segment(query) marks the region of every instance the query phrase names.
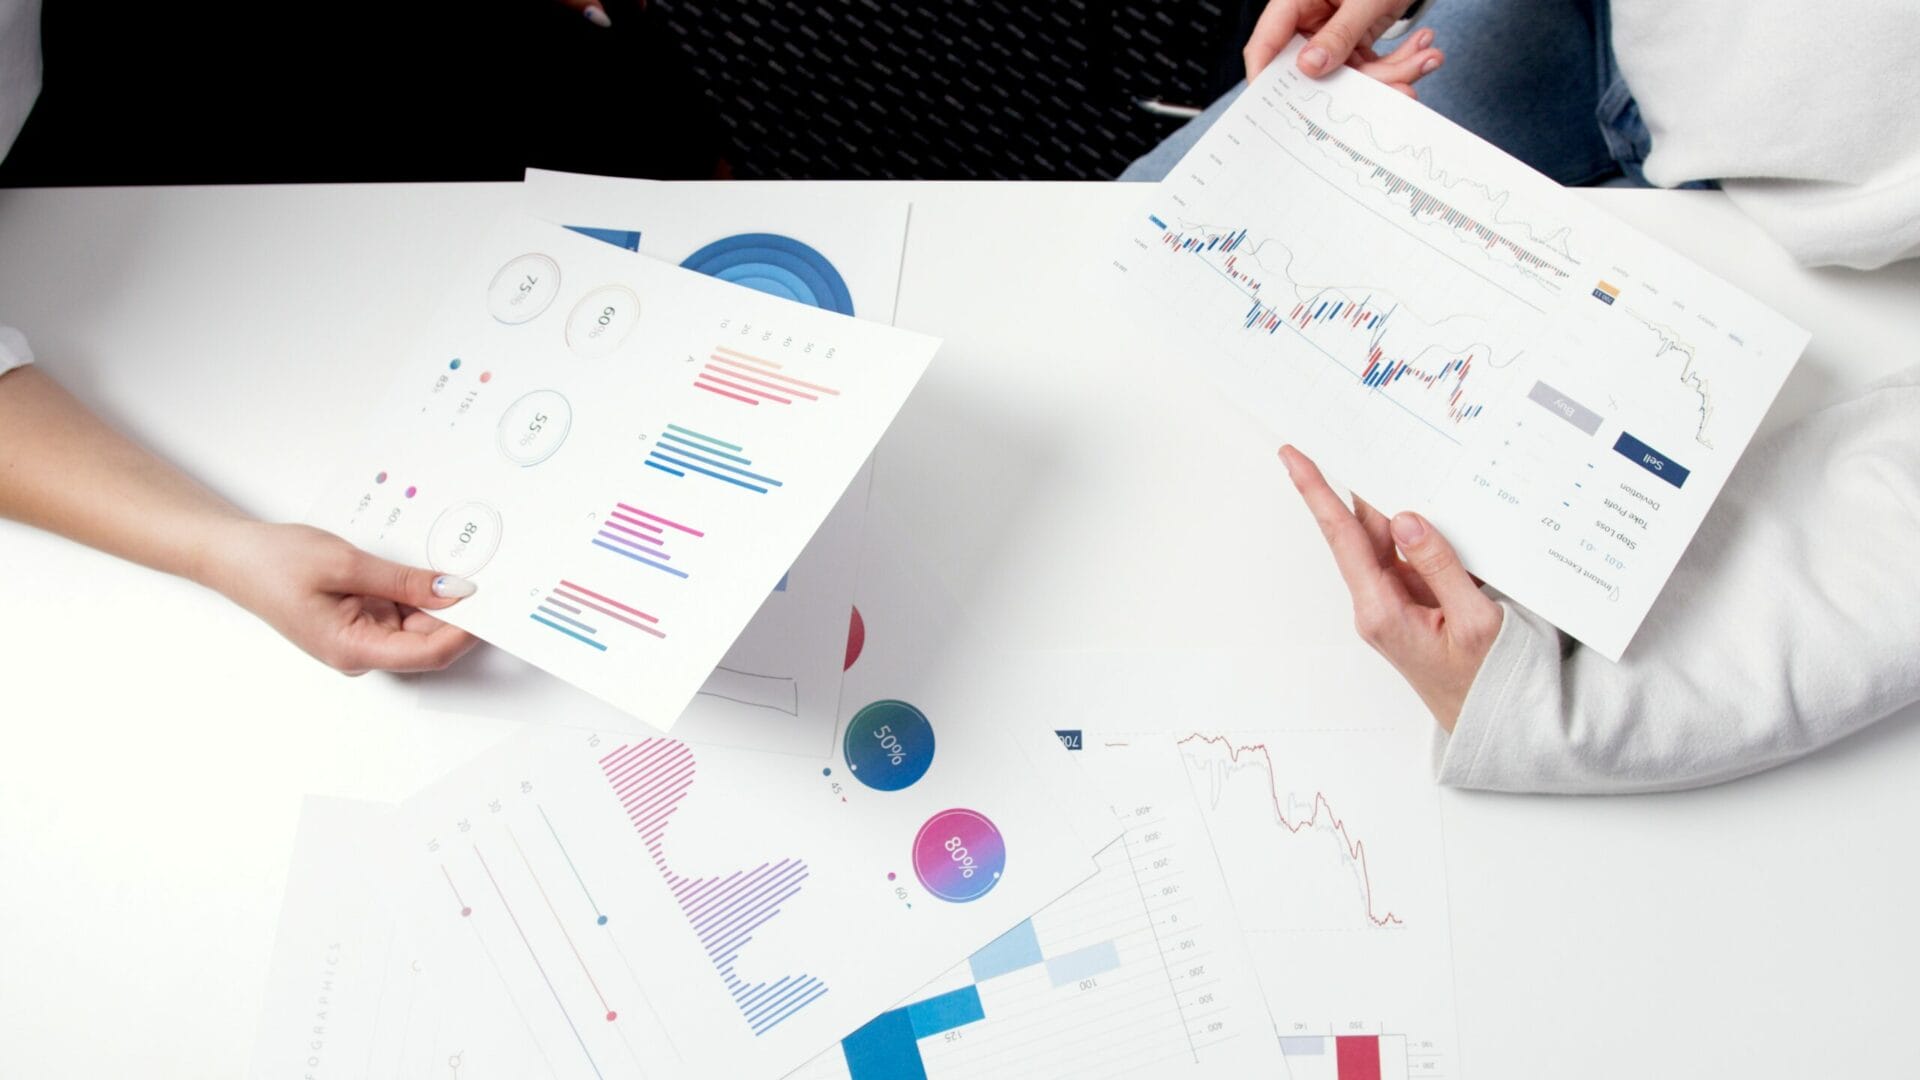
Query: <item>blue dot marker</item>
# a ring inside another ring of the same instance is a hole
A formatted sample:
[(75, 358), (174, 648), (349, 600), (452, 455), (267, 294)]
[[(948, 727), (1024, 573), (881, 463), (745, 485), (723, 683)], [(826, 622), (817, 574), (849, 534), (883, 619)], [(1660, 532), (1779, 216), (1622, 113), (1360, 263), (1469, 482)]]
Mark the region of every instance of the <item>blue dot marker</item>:
[(604, 914), (597, 917), (597, 925), (605, 925), (608, 920)]
[(458, 357), (450, 361), (449, 366), (450, 370), (458, 370), (460, 367), (462, 362)]

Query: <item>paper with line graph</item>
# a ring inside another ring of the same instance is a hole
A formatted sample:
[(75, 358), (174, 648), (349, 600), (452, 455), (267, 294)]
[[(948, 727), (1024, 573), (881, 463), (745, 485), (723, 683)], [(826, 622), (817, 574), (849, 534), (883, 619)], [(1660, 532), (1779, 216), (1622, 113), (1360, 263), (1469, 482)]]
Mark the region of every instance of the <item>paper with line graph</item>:
[[(533, 219), (513, 219), (496, 230), (406, 359), (387, 399), (369, 410), (367, 434), (342, 453), (343, 470), (317, 503), (312, 520), (378, 555), (474, 579), (480, 591), (441, 615), (662, 730), (671, 727), (840, 498), (931, 359), (936, 341), (705, 277)], [(799, 709), (793, 672), (742, 668), (720, 689), (736, 698)]]
[(1620, 657), (1808, 340), (1806, 333), (1750, 297), (1405, 97), (1349, 70), (1307, 80), (1292, 63), (1299, 42), (1256, 80), (1132, 216), (1116, 266), (1143, 301), (1129, 306), (1160, 331), (1175, 362), (1210, 377), (1270, 428), (1383, 511), (1421, 510), (1445, 530), (1472, 571), (1609, 657)]
[[(1093, 852), (1112, 838), (1081, 836), (1042, 772), (992, 724), (967, 723), (936, 701), (921, 700), (939, 731), (937, 754), (930, 728), (905, 740), (930, 759), (904, 787), (857, 785), (842, 768), (664, 738), (557, 728), (529, 729), (454, 772), (352, 842), (333, 841), (329, 873), (294, 873), (276, 966), (261, 1053), (282, 1064), (308, 1049), (300, 1034), (317, 981), (336, 977), (325, 1075), (444, 1075), (448, 1058), (460, 1054), (463, 1080), (497, 1077), (778, 1077), (1094, 872)], [(348, 904), (315, 903), (310, 893), (357, 874), (375, 894)], [(885, 770), (885, 753), (862, 764)]]

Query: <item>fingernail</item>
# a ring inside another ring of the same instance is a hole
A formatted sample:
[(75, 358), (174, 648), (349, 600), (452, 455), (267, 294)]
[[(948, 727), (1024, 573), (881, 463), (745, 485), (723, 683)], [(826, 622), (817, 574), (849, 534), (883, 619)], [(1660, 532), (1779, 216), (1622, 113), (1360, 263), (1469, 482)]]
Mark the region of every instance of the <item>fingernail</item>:
[(1418, 515), (1410, 513), (1402, 513), (1392, 518), (1391, 531), (1396, 541), (1402, 546), (1411, 546), (1420, 543), (1426, 536), (1426, 527)]
[(1442, 62), (1439, 57), (1432, 57), (1425, 61), (1421, 66), (1420, 70), (1422, 74), (1429, 74), (1436, 70), (1440, 67)]
[(432, 592), (438, 598), (459, 599), (473, 595), (477, 590), (476, 584), (470, 580), (463, 577), (448, 575), (440, 575), (435, 578), (432, 584)]
[(610, 28), (612, 24), (610, 19), (602, 7), (590, 6), (584, 10), (584, 16), (588, 21), (601, 28)]
[(1434, 35), (1432, 29), (1422, 29), (1416, 33), (1415, 44), (1416, 48), (1424, 49), (1432, 43)]
[(1281, 448), (1278, 455), (1290, 477), (1297, 479), (1293, 458), (1289, 452), (1293, 449), (1289, 443)]
[(1317, 74), (1326, 70), (1329, 64), (1330, 57), (1326, 50), (1318, 46), (1310, 46), (1300, 55), (1300, 66), (1310, 74)]

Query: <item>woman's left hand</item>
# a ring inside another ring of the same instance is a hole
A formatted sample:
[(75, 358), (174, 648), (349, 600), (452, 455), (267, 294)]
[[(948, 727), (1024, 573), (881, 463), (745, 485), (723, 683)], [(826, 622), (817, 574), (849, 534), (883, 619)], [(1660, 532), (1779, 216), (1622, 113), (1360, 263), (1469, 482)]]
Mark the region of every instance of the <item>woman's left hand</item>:
[(1476, 677), (1502, 627), (1504, 608), (1483, 593), (1443, 536), (1420, 515), (1406, 511), (1389, 519), (1356, 496), (1351, 510), (1331, 488), (1315, 464), (1292, 446), (1280, 449), (1281, 460), (1322, 531), (1352, 597), (1356, 630), (1365, 641), (1392, 663), (1423, 700), (1443, 728), (1451, 732)]

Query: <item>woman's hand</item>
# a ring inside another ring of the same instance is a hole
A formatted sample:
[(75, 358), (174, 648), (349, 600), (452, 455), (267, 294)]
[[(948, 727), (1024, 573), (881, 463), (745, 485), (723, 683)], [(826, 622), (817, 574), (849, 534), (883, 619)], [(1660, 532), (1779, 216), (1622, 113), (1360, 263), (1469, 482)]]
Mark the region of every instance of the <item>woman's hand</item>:
[[(552, 0), (561, 6), (576, 11), (594, 25), (603, 28), (610, 28), (612, 24), (603, 4), (598, 0)], [(644, 0), (640, 3), (644, 8)]]
[(1356, 496), (1352, 511), (1329, 486), (1315, 464), (1291, 446), (1281, 448), (1280, 457), (1324, 535), (1353, 599), (1356, 628), (1363, 639), (1390, 661), (1417, 692), (1444, 729), (1451, 732), (1475, 678), (1501, 628), (1505, 610), (1483, 593), (1444, 538), (1421, 516), (1407, 511), (1388, 519)]
[(199, 578), (258, 616), (308, 654), (351, 676), (374, 669), (414, 673), (445, 668), (477, 644), (477, 639), (427, 612), (447, 607), (476, 590), (469, 580), (389, 562), (361, 551), (339, 537), (312, 527), (234, 520), (209, 548)]
[(1410, 96), (1416, 96), (1412, 84), (1441, 67), (1445, 55), (1433, 47), (1432, 30), (1418, 30), (1386, 57), (1378, 56), (1371, 47), (1409, 6), (1408, 0), (1270, 0), (1252, 31), (1243, 52), (1249, 83), (1284, 49), (1298, 32), (1312, 35), (1297, 62), (1302, 73), (1319, 78), (1346, 64)]

